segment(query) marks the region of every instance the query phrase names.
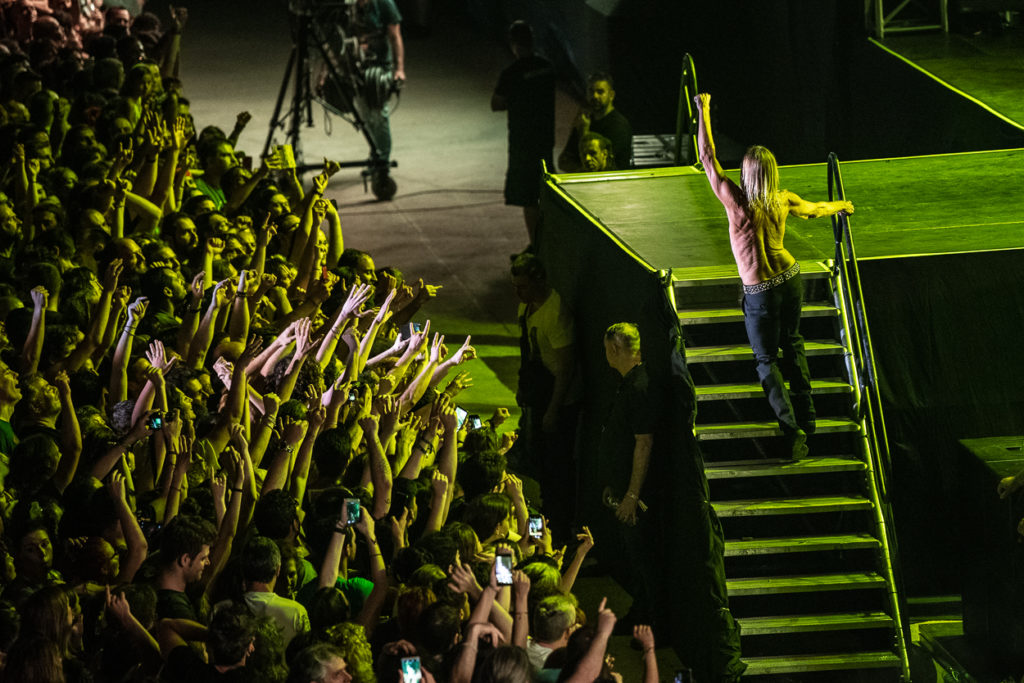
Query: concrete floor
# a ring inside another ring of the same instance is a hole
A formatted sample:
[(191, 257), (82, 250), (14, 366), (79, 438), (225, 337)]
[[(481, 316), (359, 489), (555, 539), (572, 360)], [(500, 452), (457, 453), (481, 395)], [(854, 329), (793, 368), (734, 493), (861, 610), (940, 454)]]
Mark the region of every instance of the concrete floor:
[[(398, 192), (393, 201), (381, 203), (364, 191), (359, 169), (344, 169), (333, 179), (326, 196), (337, 200), (342, 215), (346, 245), (371, 252), (378, 265), (395, 264), (409, 279), (444, 285), (440, 295), (422, 314), (453, 341), (470, 334), (481, 358), (469, 364), (475, 385), (459, 396), (462, 406), (485, 416), (504, 405), (516, 415), (514, 396), (519, 351), (514, 296), (508, 281), (509, 256), (528, 244), (520, 209), (504, 205), (502, 193), (506, 158), (506, 115), (489, 111), (489, 99), (499, 73), (512, 59), (501, 42), (481, 35), (458, 15), (438, 17), (430, 37), (406, 40), (407, 83), (392, 121)], [(206, 2), (190, 5), (190, 18), (183, 37), (182, 77), (197, 126), (217, 125), (229, 131), (238, 112), (249, 111), (253, 119), (239, 141), (239, 149), (257, 158), (262, 150), (291, 45), (286, 2), (265, 0)], [(305, 160), (365, 158), (367, 145), (349, 124), (314, 105), (314, 127), (302, 129)], [(592, 577), (579, 580), (576, 592), (585, 608), (593, 615), (601, 598), (607, 594), (610, 607), (622, 616), (631, 600), (610, 578)], [(629, 637), (616, 637), (610, 647), (625, 681), (641, 681), (640, 654), (629, 648)], [(576, 107), (566, 96), (558, 96), (556, 141), (565, 141)], [(658, 660), (664, 677), (680, 667), (673, 651), (661, 648)], [(148, 7), (156, 12), (163, 0), (153, 0)]]
[[(506, 149), (505, 117), (489, 112), (489, 98), (499, 71), (510, 60), (503, 47), (477, 35), (454, 18), (439, 26), (431, 39), (406, 41), (408, 81), (392, 120), (398, 193), (392, 202), (380, 203), (364, 191), (359, 169), (345, 169), (333, 178), (326, 196), (337, 200), (342, 213), (346, 245), (372, 252), (378, 266), (394, 264), (410, 279), (443, 285), (442, 295), (422, 313), (451, 340), (471, 333), (482, 358), (470, 367), (476, 385), (461, 396), (467, 410), (489, 415), (497, 406), (514, 407), (514, 386), (518, 355), (515, 301), (507, 279), (509, 255), (525, 247), (526, 237), (519, 209), (504, 206), (502, 195)], [(214, 124), (230, 130), (237, 112), (250, 111), (253, 119), (239, 140), (239, 148), (257, 158), (262, 150), (291, 45), (286, 3), (257, 0), (247, 3), (199, 3), (192, 8), (183, 43), (183, 79), (198, 126)], [(314, 127), (301, 129), (302, 149), (308, 163), (327, 157), (338, 160), (366, 158), (368, 146), (351, 125), (314, 104)]]

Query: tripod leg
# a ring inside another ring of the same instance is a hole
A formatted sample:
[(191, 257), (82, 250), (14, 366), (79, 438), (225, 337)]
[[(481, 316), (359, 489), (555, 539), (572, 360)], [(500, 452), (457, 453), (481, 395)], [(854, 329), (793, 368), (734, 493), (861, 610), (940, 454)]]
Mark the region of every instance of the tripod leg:
[(262, 153), (262, 157), (268, 154), (275, 130), (281, 123), (279, 118), (284, 100), (289, 84), (293, 67), (296, 59), (296, 46), (293, 45), (289, 58), (270, 121), (268, 133)]

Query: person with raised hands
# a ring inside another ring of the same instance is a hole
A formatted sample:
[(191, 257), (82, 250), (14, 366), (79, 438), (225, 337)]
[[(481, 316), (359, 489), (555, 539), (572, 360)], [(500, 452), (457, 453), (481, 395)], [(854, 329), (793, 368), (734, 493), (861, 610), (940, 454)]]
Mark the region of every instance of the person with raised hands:
[(567, 663), (558, 680), (565, 683), (591, 683), (603, 675), (606, 664), (606, 654), (608, 643), (614, 629), (617, 619), (613, 611), (607, 607), (607, 598), (603, 598), (598, 608), (597, 623), (593, 631), (591, 642), (582, 656), (578, 661)]
[(468, 564), (449, 567), (449, 586), (453, 591), (466, 594), (475, 602), (466, 629), (464, 639), (453, 668), (451, 679), (452, 683), (469, 683), (474, 677), (474, 671), (478, 662), (478, 641), (485, 640), (493, 647), (509, 642), (512, 636), (513, 622), (509, 614), (496, 600), (500, 589), (497, 582), (496, 570), (497, 558), (491, 563), (490, 578), (486, 587), (481, 588)]
[(429, 381), (433, 377), (433, 373), (441, 358), (444, 340), (444, 336), (436, 332), (427, 352), (427, 358), (419, 372), (402, 393), (401, 398), (404, 406), (411, 408), (417, 404), (429, 388)]
[(128, 384), (127, 371), (128, 361), (132, 354), (132, 347), (136, 331), (140, 322), (144, 318), (149, 300), (145, 297), (139, 297), (127, 307), (127, 318), (114, 353), (111, 371), (109, 390), (109, 401), (111, 406), (128, 399)]
[(62, 370), (72, 373), (77, 372), (92, 356), (101, 345), (109, 319), (111, 306), (114, 294), (118, 287), (118, 281), (123, 271), (123, 266), (120, 259), (114, 259), (107, 267), (102, 284), (102, 289), (99, 300), (91, 312), (91, 323), (81, 340), (65, 358), (54, 363), (46, 371), (47, 377), (53, 377)]
[[(510, 641), (512, 637), (513, 621), (509, 609), (511, 605), (511, 586), (499, 584), (497, 576), (497, 566), (500, 557), (508, 561), (514, 560), (513, 547), (507, 543), (499, 543), (494, 545), (492, 549), (493, 553), (490, 557), (490, 572), (487, 586), (481, 589), (474, 578), (472, 588), (477, 597), (477, 601), (470, 616), (470, 622), (489, 619), (501, 632), (506, 641)], [(467, 569), (470, 565), (463, 565), (463, 570)], [(479, 603), (484, 600), (483, 606)]]
[(20, 369), (27, 375), (33, 374), (37, 371), (43, 348), (45, 321), (49, 295), (48, 291), (43, 286), (36, 286), (29, 292), (33, 303), (33, 311), (29, 331), (26, 337), (20, 356)]
[(633, 636), (634, 640), (640, 643), (642, 652), (644, 671), (644, 678), (643, 683), (658, 683), (659, 679), (657, 659), (656, 655), (654, 634), (652, 628), (648, 625), (635, 625), (633, 632)]
[(452, 367), (456, 367), (467, 361), (473, 360), (476, 356), (476, 350), (470, 345), (471, 341), (471, 335), (466, 337), (464, 342), (457, 351), (446, 358), (438, 364), (430, 381), (430, 386), (434, 387), (442, 381)]
[(326, 367), (333, 356), (342, 332), (353, 318), (367, 316), (369, 312), (361, 312), (362, 307), (372, 294), (372, 287), (364, 284), (357, 284), (349, 290), (348, 295), (334, 317), (329, 329), (317, 351), (316, 359), (322, 368)]

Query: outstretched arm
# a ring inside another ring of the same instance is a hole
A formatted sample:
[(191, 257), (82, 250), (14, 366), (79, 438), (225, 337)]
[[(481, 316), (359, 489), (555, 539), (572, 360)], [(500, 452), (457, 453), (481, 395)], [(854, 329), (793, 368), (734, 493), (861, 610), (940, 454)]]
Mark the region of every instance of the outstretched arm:
[(831, 216), (841, 212), (851, 215), (854, 211), (854, 205), (848, 201), (822, 202), (808, 202), (792, 192), (786, 191), (785, 194), (788, 201), (788, 209), (791, 216), (805, 219)]
[(716, 157), (716, 153), (711, 131), (710, 108), (710, 95), (705, 92), (694, 97), (698, 110), (698, 156), (711, 185), (712, 189), (718, 198), (728, 209), (735, 208), (738, 203), (739, 188), (726, 175)]

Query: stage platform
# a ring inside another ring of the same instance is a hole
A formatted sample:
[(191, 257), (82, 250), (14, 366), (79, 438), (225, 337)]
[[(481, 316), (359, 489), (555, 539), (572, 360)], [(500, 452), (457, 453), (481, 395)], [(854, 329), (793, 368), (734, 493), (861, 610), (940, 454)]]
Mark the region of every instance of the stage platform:
[[(846, 193), (857, 209), (852, 222), (859, 259), (1001, 250), (1024, 247), (1024, 149), (846, 162), (840, 164)], [(560, 175), (551, 177), (558, 188), (596, 222), (604, 226), (644, 263), (656, 270), (727, 266), (732, 264), (725, 214), (703, 173), (688, 167), (614, 173)], [(816, 261), (831, 258), (835, 247), (829, 219), (808, 220), (788, 219), (785, 245), (799, 261)], [(826, 164), (780, 167), (781, 186), (809, 200), (827, 200)], [(737, 169), (726, 171), (738, 183)]]

